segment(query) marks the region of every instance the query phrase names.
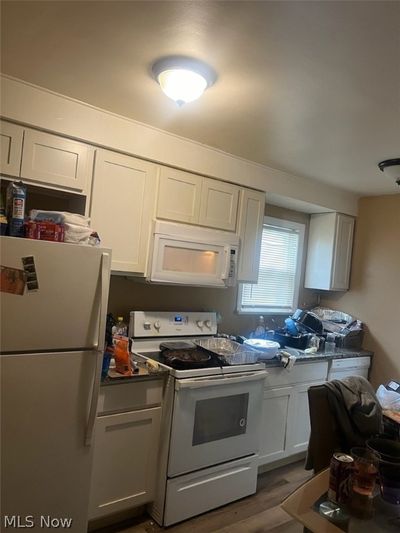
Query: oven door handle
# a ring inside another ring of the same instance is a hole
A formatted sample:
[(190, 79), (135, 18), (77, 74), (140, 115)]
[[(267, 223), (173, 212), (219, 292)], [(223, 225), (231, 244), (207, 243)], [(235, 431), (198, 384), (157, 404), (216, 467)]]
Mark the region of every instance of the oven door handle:
[(264, 380), (268, 373), (267, 371), (259, 371), (255, 372), (250, 372), (239, 374), (227, 374), (222, 377), (210, 378), (209, 377), (203, 378), (199, 378), (191, 380), (187, 379), (175, 380), (175, 390), (188, 389), (195, 389), (213, 386), (229, 385), (238, 383), (242, 384), (254, 381)]

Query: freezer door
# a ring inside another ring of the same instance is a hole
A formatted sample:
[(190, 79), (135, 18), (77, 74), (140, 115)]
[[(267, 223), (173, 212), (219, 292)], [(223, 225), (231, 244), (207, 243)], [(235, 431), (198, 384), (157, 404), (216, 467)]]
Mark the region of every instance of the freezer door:
[(1, 462), (2, 482), (1, 501), (2, 515), (26, 517), (32, 515), (36, 527), (31, 531), (43, 531), (44, 526), (40, 527), (41, 516), (72, 520), (69, 531), (81, 533), (86, 531), (93, 446), (85, 446), (89, 406), (96, 366), (97, 351), (76, 352), (1, 356)]
[(0, 237), (1, 266), (22, 269), (22, 257), (33, 256), (38, 280), (38, 291), (28, 291), (26, 287), (23, 295), (1, 292), (1, 353), (16, 353), (38, 351), (89, 349), (97, 346), (104, 334), (99, 335), (99, 318), (101, 313), (105, 315), (108, 296), (110, 251), (92, 247), (8, 237)]

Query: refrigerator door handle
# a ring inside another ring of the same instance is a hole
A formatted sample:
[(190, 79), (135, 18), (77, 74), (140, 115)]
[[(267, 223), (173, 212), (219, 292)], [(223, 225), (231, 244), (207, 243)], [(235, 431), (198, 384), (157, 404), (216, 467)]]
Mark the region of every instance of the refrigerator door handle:
[(105, 333), (107, 309), (109, 286), (110, 260), (110, 254), (106, 253), (102, 253), (101, 262), (100, 294), (99, 317), (99, 323), (97, 345), (96, 351), (94, 353), (96, 358), (91, 398), (87, 425), (85, 435), (85, 445), (91, 447), (97, 410), (98, 395), (100, 387), (102, 359), (105, 346)]

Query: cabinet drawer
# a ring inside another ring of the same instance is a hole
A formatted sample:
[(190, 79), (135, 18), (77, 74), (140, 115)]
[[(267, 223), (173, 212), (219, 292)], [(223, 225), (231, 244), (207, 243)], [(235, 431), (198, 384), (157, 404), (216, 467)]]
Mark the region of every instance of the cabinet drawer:
[(142, 409), (147, 407), (151, 407), (160, 405), (162, 400), (164, 382), (163, 378), (156, 379), (135, 381), (102, 386), (100, 390), (98, 404), (98, 415), (117, 412)]
[(167, 526), (225, 504), (248, 495), (255, 493), (257, 481), (257, 455), (230, 462), (173, 479), (167, 481), (165, 525)]
[(368, 356), (363, 356), (361, 357), (345, 358), (332, 360), (331, 369), (354, 369), (365, 368), (370, 366), (371, 358)]
[(299, 363), (297, 362), (290, 372), (283, 368), (268, 368), (268, 374), (265, 380), (264, 388), (269, 388), (295, 384), (300, 383), (306, 383), (316, 381), (324, 381), (327, 379), (328, 367), (328, 362), (323, 361), (321, 362)]

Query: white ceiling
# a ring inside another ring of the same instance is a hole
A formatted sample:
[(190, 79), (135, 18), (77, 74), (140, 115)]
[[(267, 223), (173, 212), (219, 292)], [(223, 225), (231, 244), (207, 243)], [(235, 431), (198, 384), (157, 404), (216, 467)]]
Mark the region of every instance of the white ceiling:
[[(397, 186), (377, 169), (377, 162), (387, 158), (400, 157), (400, 2), (257, 1), (205, 2), (69, 1), (36, 2), (2, 1), (2, 72), (114, 112), (263, 164), (324, 182), (364, 195), (400, 192)], [(207, 61), (218, 73), (217, 81), (200, 100), (179, 108), (163, 94), (149, 73), (153, 61), (168, 54), (183, 54)]]

